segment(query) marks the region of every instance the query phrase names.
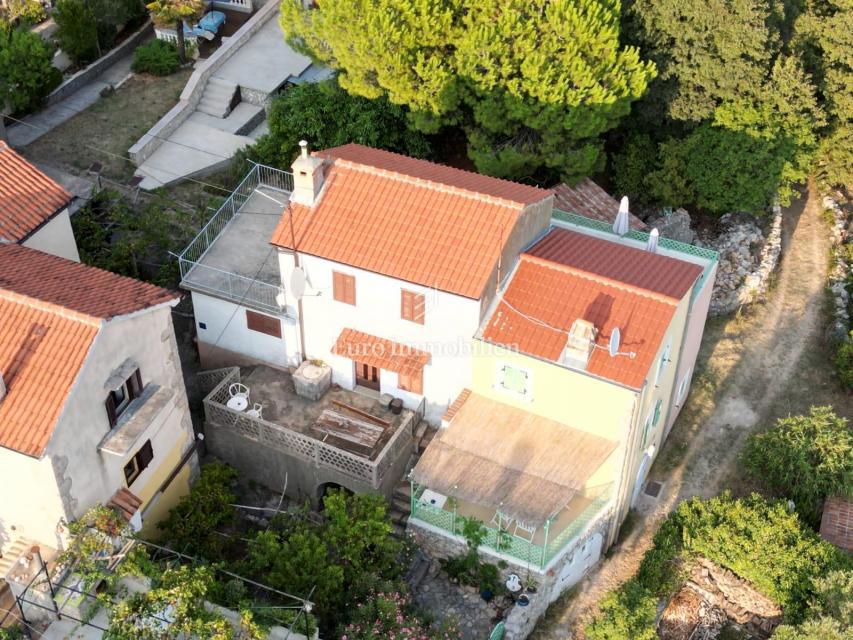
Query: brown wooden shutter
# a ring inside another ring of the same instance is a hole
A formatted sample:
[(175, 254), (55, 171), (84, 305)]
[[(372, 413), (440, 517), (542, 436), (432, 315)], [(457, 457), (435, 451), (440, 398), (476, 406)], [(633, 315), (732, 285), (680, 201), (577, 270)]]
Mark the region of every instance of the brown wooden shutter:
[(114, 427), (117, 421), (117, 417), (115, 401), (112, 393), (110, 392), (107, 396), (105, 403), (106, 412), (108, 417), (110, 428)]
[(251, 330), (263, 333), (274, 337), (281, 338), (282, 334), (280, 319), (262, 314), (252, 311), (246, 310), (247, 327)]
[(137, 453), (135, 457), (137, 462), (137, 468), (140, 473), (150, 464), (153, 459), (153, 450), (150, 439), (145, 443)]
[(356, 304), (355, 277), (353, 276), (333, 271), (333, 296), (336, 301), (354, 305)]
[(401, 315), (402, 319), (422, 324), (424, 323), (425, 296), (408, 290), (401, 289)]
[(131, 400), (140, 396), (143, 388), (140, 370), (137, 368), (128, 380), (127, 384)]

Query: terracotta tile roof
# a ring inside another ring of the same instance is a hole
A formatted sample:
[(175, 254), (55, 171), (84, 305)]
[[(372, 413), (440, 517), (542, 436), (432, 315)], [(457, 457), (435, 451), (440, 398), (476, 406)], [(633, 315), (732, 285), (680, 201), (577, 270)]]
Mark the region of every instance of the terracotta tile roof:
[[(523, 201), (531, 200), (526, 186), (516, 185), (523, 195), (511, 201), (499, 198), (513, 196), (511, 188), (492, 189), (492, 195), (474, 193), (463, 188), (465, 181), (457, 179), (449, 186), (431, 181), (439, 178), (451, 180), (456, 174), (476, 176), (470, 182), (484, 181), (490, 185), (493, 179), (354, 145), (322, 152), (377, 162), (380, 168), (337, 159), (327, 168), (324, 190), (318, 203), (312, 208), (290, 203), (272, 237), (272, 244), (293, 249), (290, 220), (292, 214), (297, 249), (301, 252), (478, 300), (494, 270), (501, 250), (523, 210)], [(419, 179), (396, 171), (417, 172), (408, 165), (413, 163), (420, 170)], [(536, 189), (536, 201), (551, 196), (548, 192)]]
[(99, 330), (99, 322), (70, 316), (5, 298), (0, 290), (0, 368), (7, 390), (5, 398), (0, 401), (0, 446), (37, 458), (43, 453), (69, 392)]
[[(491, 316), (486, 321), (482, 334), (484, 340), (514, 348), (522, 352), (553, 361), (558, 361), (567, 342), (567, 333), (576, 319), (581, 318), (592, 322), (598, 330), (596, 343), (603, 348), (593, 350), (586, 371), (600, 377), (639, 389), (648, 373), (679, 302), (701, 272), (701, 267), (687, 263), (687, 269), (677, 260), (561, 229), (553, 229), (543, 240), (522, 256), (518, 267)], [(637, 353), (634, 359), (624, 356), (610, 357), (606, 348), (614, 328), (620, 329), (622, 350)], [(652, 277), (660, 271), (660, 283)]]
[(352, 143), (319, 151), (316, 155), (326, 158), (343, 160), (353, 164), (369, 166), (380, 170), (403, 175), (447, 187), (453, 187), (463, 191), (486, 195), (518, 204), (530, 204), (541, 201), (550, 195), (549, 190), (484, 175), (361, 145)]
[(332, 353), (381, 369), (405, 375), (417, 376), (430, 361), (430, 354), (412, 347), (374, 336), (349, 328), (344, 328), (332, 349)]
[(526, 253), (531, 256), (558, 263), (564, 266), (608, 280), (611, 284), (655, 294), (678, 301), (689, 291), (703, 270), (700, 265), (624, 245), (617, 241), (607, 240), (565, 229), (554, 228)]
[(142, 500), (126, 488), (120, 488), (110, 499), (107, 506), (117, 511), (125, 520), (129, 522), (142, 505)]
[[(566, 184), (560, 184), (552, 189), (555, 197), (554, 204), (555, 208), (571, 213), (576, 213), (592, 219), (598, 220), (612, 224), (618, 212), (619, 202), (593, 181), (589, 178), (585, 178), (573, 187)], [(634, 214), (629, 214), (629, 224), (631, 229), (644, 230), (648, 227), (638, 218)]]
[(853, 552), (853, 501), (842, 496), (832, 496), (825, 501), (821, 523), (820, 534), (823, 539), (848, 552)]
[(177, 298), (174, 293), (107, 272), (20, 246), (7, 244), (0, 247), (0, 369), (8, 392), (0, 403), (0, 446), (37, 458), (44, 452), (67, 397), (103, 322), (113, 316), (144, 309)]
[(20, 242), (66, 205), (72, 198), (70, 193), (27, 161), (0, 139), (0, 239), (9, 242)]
[(442, 494), (454, 496), (462, 500), (501, 511), (505, 515), (539, 526), (563, 509), (616, 448), (618, 443), (474, 393), (469, 393), (448, 426), (441, 429), (430, 443), (415, 466), (413, 475), (416, 482)]
[(448, 422), (452, 420), (471, 394), (471, 390), (466, 388), (462, 390), (455, 400), (448, 408), (442, 417), (442, 422)]
[(0, 289), (34, 299), (91, 317), (107, 319), (178, 299), (180, 294), (147, 283), (20, 246), (7, 244), (0, 246)]

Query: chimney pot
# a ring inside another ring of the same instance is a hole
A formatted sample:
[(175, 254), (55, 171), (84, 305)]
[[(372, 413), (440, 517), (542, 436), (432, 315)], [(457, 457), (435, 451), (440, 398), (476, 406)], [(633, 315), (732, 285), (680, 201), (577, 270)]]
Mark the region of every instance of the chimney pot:
[(301, 149), (301, 157), (303, 158), (307, 158), (308, 156), (308, 142), (304, 139), (299, 141), (299, 145)]

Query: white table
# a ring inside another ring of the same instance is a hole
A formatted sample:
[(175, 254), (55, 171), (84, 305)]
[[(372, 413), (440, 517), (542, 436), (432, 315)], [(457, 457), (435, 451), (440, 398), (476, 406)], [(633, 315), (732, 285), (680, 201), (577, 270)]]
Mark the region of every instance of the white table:
[(419, 500), (421, 503), (437, 507), (438, 508), (443, 508), (447, 500), (447, 496), (428, 489), (426, 489), (421, 496)]
[(248, 406), (248, 398), (242, 395), (237, 395), (232, 397), (227, 401), (226, 406), (231, 409), (237, 411), (242, 412), (246, 410)]

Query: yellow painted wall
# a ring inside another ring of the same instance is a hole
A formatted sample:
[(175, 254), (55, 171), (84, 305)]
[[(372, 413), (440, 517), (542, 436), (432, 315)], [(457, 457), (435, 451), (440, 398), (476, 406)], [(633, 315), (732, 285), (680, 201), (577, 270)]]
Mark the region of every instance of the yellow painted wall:
[(143, 502), (141, 509), (144, 513), (143, 527), (142, 531), (143, 535), (157, 535), (156, 523), (165, 518), (169, 510), (176, 505), (180, 498), (189, 492), (190, 467), (188, 462), (173, 480), (163, 494), (155, 495), (158, 490), (179, 463), (187, 444), (187, 436), (178, 439), (166, 455), (152, 461), (158, 463), (156, 468), (143, 486), (131, 488)]

